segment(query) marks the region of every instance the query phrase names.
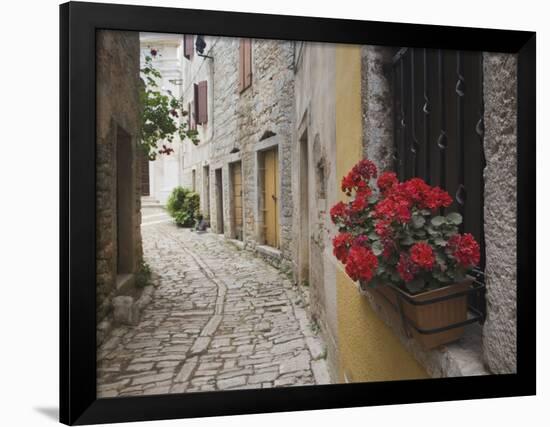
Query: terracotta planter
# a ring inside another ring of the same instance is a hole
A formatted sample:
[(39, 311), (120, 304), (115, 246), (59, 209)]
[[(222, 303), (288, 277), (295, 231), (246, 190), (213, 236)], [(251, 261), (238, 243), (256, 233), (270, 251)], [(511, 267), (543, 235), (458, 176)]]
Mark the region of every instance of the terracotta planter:
[(464, 333), (464, 327), (458, 327), (439, 332), (427, 333), (428, 332), (467, 320), (467, 294), (441, 301), (419, 305), (413, 303), (418, 302), (424, 302), (466, 291), (472, 285), (472, 280), (468, 279), (464, 281), (434, 290), (415, 295), (411, 295), (399, 289), (388, 286), (383, 286), (369, 290), (377, 302), (387, 307), (391, 305), (392, 315), (400, 319), (399, 303), (400, 301), (404, 316), (415, 326), (408, 325), (404, 326), (424, 348), (429, 349), (458, 340)]

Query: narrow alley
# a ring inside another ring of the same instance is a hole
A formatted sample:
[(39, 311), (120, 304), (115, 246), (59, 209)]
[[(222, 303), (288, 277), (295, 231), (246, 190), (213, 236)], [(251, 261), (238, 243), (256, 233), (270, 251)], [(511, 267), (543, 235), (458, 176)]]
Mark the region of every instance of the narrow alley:
[(153, 270), (156, 289), (151, 302), (143, 311), (138, 326), (118, 326), (98, 350), (98, 397), (106, 397), (285, 386), (321, 384), (330, 382), (326, 362), (326, 349), (306, 315), (307, 298), (280, 272), (252, 254), (238, 248), (218, 235), (211, 233), (201, 233), (177, 227), (160, 208), (150, 208), (143, 211), (142, 227), (144, 258)]

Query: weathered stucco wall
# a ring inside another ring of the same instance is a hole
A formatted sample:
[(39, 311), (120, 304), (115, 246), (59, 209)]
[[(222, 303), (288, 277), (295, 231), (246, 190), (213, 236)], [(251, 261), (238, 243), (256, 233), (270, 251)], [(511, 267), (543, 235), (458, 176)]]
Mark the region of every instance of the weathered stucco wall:
[[(486, 160), (485, 177), (485, 231), (486, 255), (487, 318), (483, 328), (483, 343), (484, 359), (493, 373), (516, 373), (516, 290), (517, 284), (516, 277), (517, 253), (516, 249), (517, 151), (517, 56), (508, 54), (484, 53), (484, 95), (485, 111), (484, 115), (485, 127), (484, 147)], [(523, 284), (529, 286), (535, 284)]]
[(295, 117), (294, 122), (295, 127), (292, 154), (293, 161), (292, 174), (293, 226), (295, 239), (293, 261), (293, 272), (297, 282), (309, 285), (310, 315), (319, 326), (325, 338), (328, 360), (334, 379), (337, 380), (338, 360), (338, 331), (336, 293), (336, 270), (332, 254), (331, 235), (329, 231), (332, 226), (328, 212), (329, 208), (339, 199), (339, 179), (336, 175), (335, 80), (335, 45), (318, 43), (296, 43)]
[(116, 160), (117, 136), (120, 130), (129, 135), (131, 142), (128, 154), (131, 162), (131, 169), (127, 182), (133, 193), (134, 206), (131, 214), (127, 219), (133, 226), (133, 262), (132, 271), (135, 272), (142, 257), (142, 251), (140, 225), (141, 220), (140, 209), (140, 186), (139, 173), (140, 163), (137, 155), (140, 120), (139, 93), (140, 82), (139, 73), (139, 32), (106, 31), (98, 31), (97, 36), (97, 121), (96, 163), (97, 171), (96, 181), (97, 201), (96, 233), (97, 249), (97, 303), (98, 323), (110, 310), (110, 297), (116, 286), (117, 264), (117, 215), (116, 204), (117, 182), (117, 164)]

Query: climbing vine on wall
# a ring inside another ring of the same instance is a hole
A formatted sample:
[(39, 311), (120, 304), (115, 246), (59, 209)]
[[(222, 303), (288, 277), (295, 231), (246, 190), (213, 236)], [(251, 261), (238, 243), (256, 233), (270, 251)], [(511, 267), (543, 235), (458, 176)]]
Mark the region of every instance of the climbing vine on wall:
[(140, 71), (140, 75), (143, 82), (140, 92), (140, 99), (142, 106), (141, 141), (142, 147), (150, 159), (154, 161), (159, 154), (169, 155), (175, 151), (171, 146), (176, 136), (182, 141), (188, 139), (196, 146), (199, 142), (197, 130), (189, 129), (187, 120), (180, 120), (190, 113), (183, 109), (183, 100), (174, 96), (170, 91), (165, 91), (157, 84), (163, 78), (160, 72), (154, 65), (154, 59), (158, 54), (157, 50), (151, 48), (150, 55), (145, 55), (145, 62)]

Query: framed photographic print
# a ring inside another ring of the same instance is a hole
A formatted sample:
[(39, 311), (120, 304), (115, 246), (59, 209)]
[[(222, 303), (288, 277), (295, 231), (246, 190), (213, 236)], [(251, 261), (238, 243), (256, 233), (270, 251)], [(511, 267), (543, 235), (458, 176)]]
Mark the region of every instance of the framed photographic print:
[(60, 6), (61, 42), (61, 422), (83, 424), (526, 395), (535, 394), (535, 33), (526, 32), (71, 2)]

